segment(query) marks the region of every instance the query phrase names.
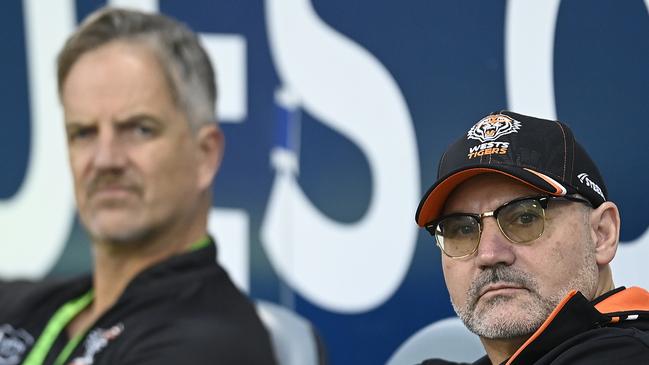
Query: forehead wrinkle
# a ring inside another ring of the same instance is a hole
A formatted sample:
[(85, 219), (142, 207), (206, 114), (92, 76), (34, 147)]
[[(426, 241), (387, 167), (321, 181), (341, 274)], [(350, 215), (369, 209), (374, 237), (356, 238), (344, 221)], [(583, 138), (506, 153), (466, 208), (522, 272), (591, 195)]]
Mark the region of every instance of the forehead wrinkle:
[[(98, 114), (108, 116), (112, 119), (124, 119), (136, 114), (154, 114), (149, 106), (160, 100), (166, 100), (176, 107), (160, 65), (152, 51), (145, 48), (138, 48), (131, 44), (120, 41), (113, 41), (85, 54), (73, 65), (64, 85), (63, 98), (64, 108), (69, 119), (86, 119), (83, 114), (90, 114), (94, 118)], [(88, 79), (87, 75), (96, 73), (97, 68), (102, 71), (96, 77)], [(140, 76), (125, 77), (126, 72), (137, 72)], [(83, 101), (89, 98), (93, 103)], [(86, 111), (85, 105), (92, 108)], [(112, 77), (116, 72), (119, 77)], [(142, 82), (147, 84), (143, 87)]]

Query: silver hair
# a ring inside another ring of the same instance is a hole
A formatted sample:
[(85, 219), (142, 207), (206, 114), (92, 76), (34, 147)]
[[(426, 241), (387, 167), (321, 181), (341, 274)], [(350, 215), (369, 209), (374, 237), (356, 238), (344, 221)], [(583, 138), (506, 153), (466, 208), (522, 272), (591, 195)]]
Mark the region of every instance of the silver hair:
[(203, 125), (216, 122), (215, 109), (217, 95), (215, 74), (209, 59), (196, 34), (185, 25), (167, 16), (117, 8), (102, 8), (86, 18), (80, 26), (68, 39), (58, 56), (57, 63), (58, 91), (60, 95), (65, 81), (72, 67), (82, 55), (112, 41), (122, 41), (140, 43), (150, 48), (158, 60), (165, 74), (173, 100), (185, 113), (192, 129), (196, 130)]

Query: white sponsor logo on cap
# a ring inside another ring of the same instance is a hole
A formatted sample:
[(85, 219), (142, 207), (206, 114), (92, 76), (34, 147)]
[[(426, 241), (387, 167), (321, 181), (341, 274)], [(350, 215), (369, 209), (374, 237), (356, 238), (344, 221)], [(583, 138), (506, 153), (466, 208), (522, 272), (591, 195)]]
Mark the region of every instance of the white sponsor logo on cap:
[(603, 193), (601, 189), (594, 181), (590, 179), (587, 173), (580, 173), (577, 177), (582, 184), (584, 184), (590, 188), (603, 198), (602, 199), (606, 200)]

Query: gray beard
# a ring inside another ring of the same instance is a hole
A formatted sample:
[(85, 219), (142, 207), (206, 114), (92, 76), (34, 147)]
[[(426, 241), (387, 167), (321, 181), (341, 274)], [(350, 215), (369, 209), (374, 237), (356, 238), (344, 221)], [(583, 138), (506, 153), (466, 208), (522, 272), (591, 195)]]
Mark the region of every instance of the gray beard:
[[(498, 265), (486, 270), (474, 281), (469, 289), (466, 301), (460, 305), (452, 302), (454, 310), (469, 330), (482, 338), (495, 339), (509, 339), (518, 337), (529, 336), (539, 328), (565, 296), (573, 289), (582, 291), (586, 295), (590, 295), (597, 283), (597, 270), (594, 266), (594, 254), (591, 250), (587, 252), (578, 273), (552, 295), (543, 297), (539, 293), (537, 280), (529, 274), (518, 269), (502, 265)], [(500, 296), (481, 300), (481, 310), (476, 312), (477, 302), (481, 289), (487, 285), (498, 282), (506, 282), (521, 285), (529, 291), (528, 301), (517, 304), (520, 316), (515, 316), (514, 312), (502, 311), (494, 313), (494, 309), (500, 306), (508, 306), (515, 298)]]

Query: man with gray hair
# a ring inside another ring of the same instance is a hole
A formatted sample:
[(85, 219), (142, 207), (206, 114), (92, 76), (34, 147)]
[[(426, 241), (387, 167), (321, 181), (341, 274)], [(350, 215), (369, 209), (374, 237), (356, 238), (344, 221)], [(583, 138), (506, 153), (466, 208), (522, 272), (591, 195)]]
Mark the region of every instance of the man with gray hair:
[(92, 276), (57, 282), (3, 284), (0, 296), (0, 364), (275, 364), (268, 335), (250, 302), (235, 287), (224, 270), (215, 261), (217, 248), (207, 233), (207, 217), (212, 201), (212, 182), (222, 159), (224, 139), (214, 115), (216, 94), (215, 77), (208, 58), (193, 31), (166, 16), (109, 8), (91, 14), (67, 41), (58, 58), (58, 90), (64, 111), (70, 161), (79, 215), (92, 240), (94, 267)]
[[(565, 123), (502, 111), (485, 116), (448, 148), (440, 160), (437, 179), (422, 198), (416, 213), (416, 223), (427, 230), (441, 251), (441, 264), (453, 307), (468, 329), (479, 336), (487, 355), (476, 361), (476, 365), (499, 364), (515, 365), (540, 364), (649, 364), (649, 292), (639, 287), (615, 287), (609, 264), (615, 255), (619, 240), (620, 218), (617, 206), (609, 200), (605, 183), (597, 167)], [(446, 360), (426, 360), (421, 365), (452, 364)]]

